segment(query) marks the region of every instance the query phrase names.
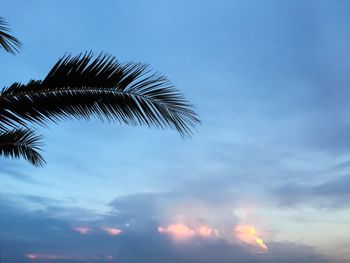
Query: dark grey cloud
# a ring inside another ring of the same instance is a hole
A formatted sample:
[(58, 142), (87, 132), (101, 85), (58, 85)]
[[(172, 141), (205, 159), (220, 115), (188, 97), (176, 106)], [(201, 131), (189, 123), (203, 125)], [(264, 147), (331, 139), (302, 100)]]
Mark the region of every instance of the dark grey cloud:
[(348, 207), (350, 204), (350, 174), (342, 174), (329, 179), (322, 183), (314, 182), (308, 182), (305, 179), (304, 182), (300, 182), (292, 184), (284, 184), (280, 186), (273, 189), (272, 193), (278, 203), (282, 205), (288, 206), (292, 206), (300, 204), (307, 204), (312, 206), (328, 208), (338, 208)]

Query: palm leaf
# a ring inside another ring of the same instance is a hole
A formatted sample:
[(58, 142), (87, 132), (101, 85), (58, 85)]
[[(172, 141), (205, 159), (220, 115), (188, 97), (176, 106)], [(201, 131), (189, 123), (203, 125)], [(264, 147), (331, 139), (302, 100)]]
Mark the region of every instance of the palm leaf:
[(8, 33), (10, 33), (10, 30), (7, 23), (4, 19), (0, 17), (0, 47), (4, 48), (7, 52), (14, 54), (19, 51), (19, 50), (22, 45), (22, 44), (18, 39)]
[(33, 131), (24, 129), (14, 129), (16, 130), (7, 131), (0, 134), (0, 155), (7, 157), (18, 158), (22, 157), (31, 163), (36, 166), (42, 166), (45, 162), (43, 158), (39, 152), (41, 147), (40, 141), (41, 137), (36, 135)]
[(79, 118), (88, 119), (93, 116), (110, 121), (116, 121), (132, 125), (142, 124), (164, 128), (170, 127), (175, 129), (182, 135), (191, 135), (191, 129), (200, 122), (192, 107), (164, 76), (152, 72), (147, 65), (132, 63), (120, 64), (115, 58), (108, 55), (101, 54), (95, 58), (91, 52), (75, 56), (67, 55), (59, 60), (43, 80), (32, 80), (25, 84), (15, 83), (8, 88), (4, 88), (0, 94), (0, 128), (13, 127), (20, 125), (25, 125), (29, 122), (45, 124), (49, 121), (56, 121), (69, 118)]

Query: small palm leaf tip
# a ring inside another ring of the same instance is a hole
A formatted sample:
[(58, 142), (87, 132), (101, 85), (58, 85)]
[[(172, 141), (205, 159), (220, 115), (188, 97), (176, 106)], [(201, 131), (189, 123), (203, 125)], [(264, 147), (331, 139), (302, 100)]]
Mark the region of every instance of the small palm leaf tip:
[(26, 84), (14, 83), (9, 88), (4, 88), (0, 94), (0, 128), (14, 127), (32, 122), (43, 124), (69, 118), (79, 118), (88, 119), (93, 116), (112, 121), (134, 125), (140, 124), (162, 128), (170, 127), (176, 130), (183, 136), (190, 136), (194, 127), (200, 122), (198, 117), (193, 108), (185, 99), (181, 93), (177, 91), (165, 77), (151, 71), (147, 65), (134, 63), (120, 63), (112, 56), (101, 54), (94, 57), (91, 52), (75, 56), (67, 55), (60, 59), (43, 80), (31, 80)]
[(13, 36), (9, 34), (11, 30), (8, 27), (8, 25), (6, 21), (1, 17), (0, 18), (0, 46), (8, 52), (14, 54), (18, 52), (22, 45), (22, 44), (18, 39)]
[(40, 141), (42, 136), (37, 136), (32, 130), (22, 129), (15, 129), (13, 130), (7, 131), (0, 134), (0, 155), (7, 157), (18, 158), (22, 157), (23, 158), (31, 163), (36, 166), (43, 166), (45, 162), (39, 151), (41, 151), (40, 147), (41, 145)]

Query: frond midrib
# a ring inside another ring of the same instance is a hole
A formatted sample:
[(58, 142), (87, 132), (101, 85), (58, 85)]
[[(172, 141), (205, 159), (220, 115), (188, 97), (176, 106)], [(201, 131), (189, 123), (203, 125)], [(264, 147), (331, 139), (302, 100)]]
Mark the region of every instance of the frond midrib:
[(6, 146), (11, 145), (23, 147), (30, 147), (30, 144), (21, 142), (13, 142), (11, 143), (0, 143), (0, 146)]
[(150, 102), (155, 103), (163, 107), (165, 107), (173, 111), (177, 111), (175, 108), (170, 105), (163, 103), (162, 102), (138, 93), (119, 90), (111, 90), (110, 88), (106, 88), (100, 87), (101, 88), (93, 87), (85, 87), (85, 89), (81, 88), (57, 88), (49, 90), (34, 91), (26, 92), (18, 92), (14, 94), (9, 94), (5, 95), (1, 94), (0, 97), (1, 98), (7, 99), (15, 97), (23, 97), (27, 96), (44, 94), (65, 93), (74, 92), (83, 93), (87, 91), (94, 91), (106, 93), (114, 93), (112, 94), (118, 93), (122, 95), (134, 96), (135, 97), (141, 98)]

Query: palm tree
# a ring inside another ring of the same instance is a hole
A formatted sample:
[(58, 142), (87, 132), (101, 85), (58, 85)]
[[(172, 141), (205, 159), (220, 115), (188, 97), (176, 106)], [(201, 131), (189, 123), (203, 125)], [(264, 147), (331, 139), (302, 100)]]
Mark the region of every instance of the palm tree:
[[(0, 92), (0, 155), (16, 158), (22, 157), (36, 166), (42, 166), (45, 162), (41, 154), (41, 136), (36, 135), (30, 124), (48, 125), (48, 123), (73, 118), (88, 120), (92, 117), (133, 125), (141, 125), (154, 126), (160, 128), (173, 128), (182, 136), (190, 136), (192, 128), (200, 122), (196, 113), (180, 92), (175, 89), (165, 76), (152, 72), (147, 65), (136, 63), (120, 63), (112, 56), (102, 53), (96, 56), (89, 52), (75, 56), (65, 55), (55, 64), (43, 80), (30, 80), (27, 84), (15, 83)], [(15, 37), (11, 36), (4, 20), (0, 18), (0, 46), (8, 52), (13, 53), (17, 52), (21, 44)]]

